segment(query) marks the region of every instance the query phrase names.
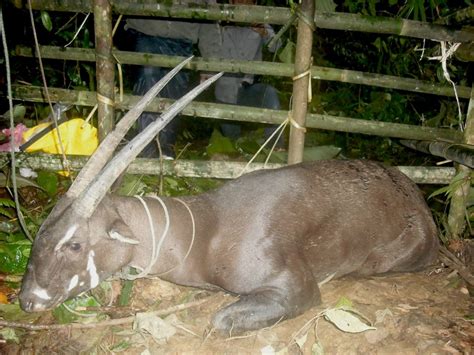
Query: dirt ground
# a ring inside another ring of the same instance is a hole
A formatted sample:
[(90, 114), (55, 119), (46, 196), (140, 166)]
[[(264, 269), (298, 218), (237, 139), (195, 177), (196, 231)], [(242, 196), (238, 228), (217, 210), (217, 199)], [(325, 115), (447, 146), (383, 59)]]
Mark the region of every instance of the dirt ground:
[[(433, 269), (422, 273), (393, 275), (363, 279), (345, 279), (332, 281), (322, 286), (323, 304), (311, 309), (301, 316), (280, 323), (272, 327), (240, 336), (230, 337), (210, 331), (210, 320), (213, 313), (220, 307), (233, 301), (234, 297), (220, 293), (214, 293), (176, 286), (159, 280), (140, 280), (135, 283), (131, 307), (120, 310), (113, 307), (108, 310), (111, 317), (122, 317), (132, 314), (132, 309), (164, 309), (177, 304), (186, 304), (201, 299), (206, 299), (200, 305), (176, 312), (164, 318), (163, 324), (153, 323), (155, 328), (164, 328), (155, 334), (153, 329), (142, 327), (141, 331), (133, 330), (131, 325), (102, 327), (89, 329), (68, 329), (37, 331), (23, 331), (19, 344), (7, 342), (0, 346), (0, 354), (55, 354), (88, 353), (161, 354), (177, 353), (228, 354), (246, 353), (259, 354), (471, 354), (474, 346), (473, 303), (462, 280), (448, 269)], [(376, 329), (358, 333), (344, 333), (320, 315), (323, 310), (334, 307), (341, 297), (351, 300), (354, 308), (371, 321)], [(44, 315), (38, 322), (44, 323), (53, 322), (51, 315)]]

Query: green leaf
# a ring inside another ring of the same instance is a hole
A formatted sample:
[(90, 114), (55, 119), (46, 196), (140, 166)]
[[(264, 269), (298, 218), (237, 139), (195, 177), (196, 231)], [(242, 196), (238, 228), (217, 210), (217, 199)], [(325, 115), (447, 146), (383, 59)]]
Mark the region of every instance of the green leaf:
[(142, 195), (146, 190), (147, 186), (142, 180), (142, 176), (136, 175), (126, 175), (123, 180), (117, 192), (120, 195), (127, 196)]
[(12, 200), (8, 198), (0, 198), (0, 206), (8, 207), (13, 208), (15, 208), (15, 202)]
[(122, 284), (122, 289), (119, 298), (118, 302), (120, 306), (127, 306), (129, 303), (132, 294), (133, 288), (133, 284), (134, 284), (133, 280), (124, 280)]
[(26, 269), (27, 264), (30, 253), (31, 247), (31, 242), (25, 239), (23, 240), (10, 243), (6, 242), (0, 243), (0, 272), (11, 274), (19, 274), (23, 273)]
[(337, 5), (335, 4), (333, 0), (317, 0), (315, 4), (315, 8), (317, 12), (335, 12), (336, 10)]
[(341, 148), (335, 146), (329, 145), (326, 146), (308, 147), (304, 149), (303, 156), (303, 160), (306, 161), (313, 161), (318, 160), (331, 159), (335, 157), (340, 153), (341, 149)]
[[(303, 157), (303, 161), (312, 161), (330, 159), (334, 158), (341, 152), (341, 148), (332, 145), (323, 146), (309, 147), (304, 148)], [(269, 162), (281, 163), (286, 162), (288, 153), (286, 152), (272, 152), (272, 156)], [(263, 149), (267, 155), (269, 153), (269, 149)]]
[(0, 312), (1, 316), (4, 320), (11, 321), (24, 321), (31, 322), (37, 319), (41, 316), (41, 313), (29, 313), (22, 311), (20, 307), (18, 302), (13, 304), (0, 304)]
[(0, 335), (3, 339), (8, 341), (12, 341), (18, 344), (19, 344), (19, 339), (14, 329), (10, 328), (5, 328), (0, 330)]
[[(17, 187), (24, 187), (29, 186), (39, 188), (41, 189), (41, 186), (40, 186), (33, 181), (29, 179), (23, 177), (18, 174), (16, 176), (16, 181)], [(8, 187), (12, 187), (12, 183), (11, 178), (7, 178), (7, 176), (2, 172), (0, 172), (0, 187), (7, 187), (8, 183)]]
[(4, 207), (0, 207), (0, 215), (4, 216), (8, 218), (13, 218), (14, 214), (13, 212), (3, 208)]
[[(26, 113), (26, 107), (23, 105), (15, 105), (13, 108), (13, 114), (15, 122), (23, 120)], [(9, 118), (10, 116), (10, 111), (8, 110), (7, 112), (3, 114), (4, 117)]]
[(14, 223), (16, 222), (8, 221), (0, 221), (0, 233), (11, 233), (15, 231), (18, 227), (18, 224)]
[(352, 308), (353, 306), (353, 304), (351, 300), (343, 296), (338, 300), (338, 301), (335, 307), (336, 308)]
[(295, 59), (296, 46), (294, 42), (288, 40), (284, 48), (279, 52), (278, 57), (281, 62), (285, 63), (290, 64), (294, 63)]
[(39, 171), (41, 172), (38, 172), (37, 182), (40, 187), (50, 196), (54, 196), (57, 192), (58, 184), (58, 178), (56, 174), (51, 172), (43, 171)]
[(450, 198), (451, 200), (452, 195), (459, 187), (462, 184), (469, 178), (469, 172), (465, 172), (461, 171), (453, 178), (449, 185), (443, 187), (434, 191), (428, 198), (429, 199), (433, 197), (441, 194), (445, 194), (449, 200)]
[(132, 344), (129, 342), (124, 340), (114, 345), (107, 350), (109, 350), (113, 353), (122, 352), (128, 350), (131, 346)]
[[(53, 311), (53, 315), (58, 322), (62, 324), (66, 324), (77, 320), (81, 320), (85, 317), (89, 318), (95, 315), (95, 312), (81, 311), (80, 308), (85, 307), (99, 307), (100, 305), (94, 297), (90, 296), (81, 296), (67, 301), (57, 307)], [(80, 314), (84, 315), (82, 318)], [(70, 308), (74, 313), (69, 310)], [(65, 308), (64, 304), (67, 306)]]
[(233, 154), (237, 152), (233, 145), (231, 140), (229, 138), (225, 137), (216, 129), (215, 129), (212, 134), (210, 139), (209, 144), (206, 149), (208, 156), (212, 156), (216, 154)]
[(90, 33), (88, 28), (86, 26), (83, 31), (82, 47), (85, 48), (90, 48), (91, 41), (90, 40)]
[(41, 11), (41, 21), (45, 29), (49, 32), (51, 32), (53, 27), (51, 19), (49, 13), (45, 11)]

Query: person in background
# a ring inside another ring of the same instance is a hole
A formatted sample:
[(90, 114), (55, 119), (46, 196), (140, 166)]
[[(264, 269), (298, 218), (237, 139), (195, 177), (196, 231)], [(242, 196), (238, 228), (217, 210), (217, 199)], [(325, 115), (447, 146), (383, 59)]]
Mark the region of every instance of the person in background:
[[(189, 57), (193, 54), (193, 44), (197, 43), (200, 23), (154, 19), (128, 18), (126, 22), (125, 28), (135, 41), (135, 51), (165, 55)], [(133, 89), (134, 95), (142, 96), (158, 81), (169, 72), (169, 69), (151, 66), (142, 66), (139, 70)], [(159, 134), (159, 142), (164, 159), (173, 159), (175, 155), (174, 147), (177, 135), (177, 127), (179, 123), (179, 115), (167, 125)], [(181, 70), (161, 91), (160, 96), (165, 98), (178, 99), (188, 91), (189, 81), (189, 73)], [(143, 112), (138, 121), (138, 127), (141, 132), (160, 115), (150, 112)], [(158, 147), (155, 141), (147, 146), (140, 155), (149, 158), (159, 156)], [(215, 0), (181, 0), (180, 4), (190, 3), (199, 4), (215, 3)]]
[[(262, 48), (273, 38), (275, 34), (271, 26), (267, 24), (253, 26), (223, 25), (217, 23), (213, 24), (201, 24), (200, 29), (198, 46), (201, 56), (205, 58), (262, 61)], [(255, 83), (255, 76), (250, 74), (227, 73), (216, 82), (215, 91), (215, 97), (217, 101), (222, 103), (273, 109), (280, 109), (280, 103), (276, 89), (267, 84)], [(231, 123), (223, 123), (220, 128), (225, 136), (235, 139), (241, 136), (241, 128), (239, 124)], [(231, 3), (238, 5), (255, 5), (255, 0), (231, 0)], [(274, 126), (270, 126), (265, 129), (265, 136), (269, 137), (274, 130)], [(274, 53), (281, 45), (277, 42), (273, 48), (268, 49)], [(202, 75), (203, 80), (207, 75)]]

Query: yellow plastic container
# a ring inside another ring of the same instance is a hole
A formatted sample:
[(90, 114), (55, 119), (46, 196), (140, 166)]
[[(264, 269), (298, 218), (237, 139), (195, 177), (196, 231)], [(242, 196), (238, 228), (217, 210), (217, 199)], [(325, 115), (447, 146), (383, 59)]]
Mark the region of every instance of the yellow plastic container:
[[(98, 143), (97, 129), (82, 119), (76, 118), (67, 121), (59, 125), (59, 130), (61, 139), (65, 154), (76, 155), (90, 155), (96, 150)], [(62, 154), (56, 129), (54, 129), (35, 142), (24, 151), (29, 152), (35, 152), (40, 151), (52, 154)], [(50, 126), (50, 123), (43, 123), (28, 129), (23, 135), (24, 140), (27, 141), (36, 134), (46, 127)]]

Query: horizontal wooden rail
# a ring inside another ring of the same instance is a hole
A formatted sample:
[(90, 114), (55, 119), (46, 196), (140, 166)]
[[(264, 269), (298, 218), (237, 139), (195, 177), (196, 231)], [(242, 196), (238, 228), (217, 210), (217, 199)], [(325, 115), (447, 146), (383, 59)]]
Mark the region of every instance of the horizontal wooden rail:
[[(232, 179), (241, 175), (246, 166), (246, 162), (205, 161), (177, 160), (175, 161), (163, 161), (163, 174), (184, 177), (216, 178), (223, 179)], [(428, 167), (400, 166), (398, 168), (415, 182), (421, 184), (449, 184), (455, 173), (455, 169), (447, 167)], [(45, 170), (58, 171), (63, 170), (61, 156), (57, 155), (35, 154), (30, 154), (18, 153), (16, 156), (17, 162), (17, 166), (24, 167), (28, 167), (34, 170), (44, 169)], [(128, 168), (127, 173), (134, 174), (156, 175), (161, 174), (159, 159), (151, 159), (137, 158)], [(88, 157), (68, 156), (70, 167), (72, 171), (79, 171), (87, 161)], [(263, 169), (270, 169), (284, 166), (280, 164), (271, 164), (253, 163), (245, 169), (245, 172)], [(0, 165), (6, 165), (10, 158), (9, 153), (0, 153)]]
[[(268, 23), (282, 25), (290, 21), (292, 13), (290, 8), (280, 7), (233, 5), (204, 5), (200, 6), (193, 4), (187, 5), (171, 5), (165, 2), (149, 1), (134, 2), (126, 0), (114, 0), (111, 4), (114, 12), (126, 15), (150, 16), (202, 20), (254, 23)], [(364, 16), (359, 14), (318, 12), (315, 16), (315, 23), (318, 28), (349, 31), (356, 31), (396, 35), (440, 41), (444, 41), (468, 43), (474, 41), (474, 33), (464, 30), (452, 29), (446, 26), (397, 18)], [(92, 12), (92, 0), (31, 0), (32, 8), (36, 10), (43, 10), (73, 12)], [(19, 8), (25, 7), (25, 2), (21, 0), (10, 0)]]
[[(454, 142), (459, 142), (463, 134), (457, 130), (426, 127), (395, 123), (374, 121), (327, 115), (315, 114), (308, 114), (306, 120), (306, 127), (344, 132), (365, 134), (408, 139), (431, 140), (439, 139)], [(287, 118), (288, 112), (281, 110), (274, 110), (240, 106), (211, 103), (193, 102), (182, 111), (184, 115), (195, 117), (202, 117), (226, 120), (230, 120), (276, 124), (282, 123)], [(49, 94), (53, 102), (86, 106), (94, 106), (96, 102), (96, 92), (49, 88)], [(22, 100), (34, 102), (44, 102), (44, 96), (43, 89), (39, 87), (14, 85), (13, 90), (13, 96), (15, 100)], [(157, 98), (148, 106), (147, 111), (154, 112), (162, 112), (174, 101), (169, 99)], [(128, 110), (137, 103), (140, 97), (131, 95), (124, 95), (123, 101), (115, 103), (117, 109)]]
[[(314, 79), (365, 85), (436, 95), (454, 97), (455, 93), (452, 86), (408, 78), (402, 78), (395, 76), (367, 73), (351, 70), (312, 66), (311, 73)], [(195, 58), (187, 67), (194, 70), (205, 71), (225, 72), (292, 77), (294, 69), (292, 64), (257, 61), (216, 60), (201, 58)], [(183, 57), (113, 50), (113, 54), (117, 61), (122, 64), (145, 65), (158, 66), (172, 68), (182, 61)], [(40, 50), (43, 59), (49, 59), (83, 61), (95, 62), (96, 58), (94, 49), (72, 48), (66, 48), (51, 46), (41, 46)], [(34, 53), (30, 47), (17, 46), (15, 52), (17, 56), (32, 57)], [(468, 99), (470, 95), (470, 87), (458, 86), (456, 88), (459, 97)]]

